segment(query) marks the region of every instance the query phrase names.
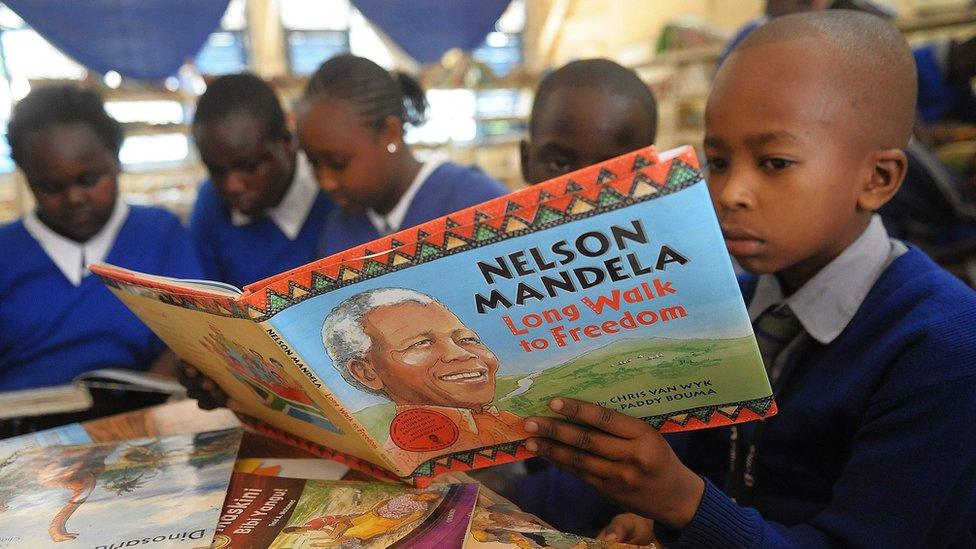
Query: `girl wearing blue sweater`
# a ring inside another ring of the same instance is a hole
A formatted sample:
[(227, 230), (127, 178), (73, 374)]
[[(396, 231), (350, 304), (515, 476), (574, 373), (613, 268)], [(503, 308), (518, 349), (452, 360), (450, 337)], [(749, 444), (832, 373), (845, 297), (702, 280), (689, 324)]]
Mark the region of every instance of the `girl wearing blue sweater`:
[(427, 105), (423, 90), (416, 81), (404, 74), (394, 76), (368, 59), (344, 54), (326, 61), (311, 78), (298, 112), (298, 140), (311, 163), (319, 184), (338, 206), (327, 219), (319, 246), (320, 255), (326, 256), (375, 239), (385, 234), (419, 224), (508, 193), (504, 185), (473, 167), (462, 167), (436, 157), (424, 163), (417, 160), (404, 142), (404, 126), (421, 124)]
[(185, 231), (174, 215), (159, 209), (126, 205), (118, 196), (119, 152), (123, 139), (121, 127), (107, 115), (97, 94), (70, 86), (37, 88), (16, 105), (7, 131), (13, 159), (25, 175), (37, 207), (17, 221), (0, 228), (0, 374), (0, 391), (66, 383), (85, 371), (109, 367), (164, 371), (172, 368), (172, 361), (162, 342), (87, 270), (87, 264), (104, 261), (132, 269), (179, 277), (199, 277), (203, 274)]

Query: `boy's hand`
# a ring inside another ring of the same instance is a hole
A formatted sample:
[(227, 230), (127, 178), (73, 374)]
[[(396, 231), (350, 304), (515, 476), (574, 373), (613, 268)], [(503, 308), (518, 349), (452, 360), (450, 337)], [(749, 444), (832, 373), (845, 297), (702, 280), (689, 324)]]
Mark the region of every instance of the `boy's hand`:
[(653, 521), (632, 513), (624, 513), (614, 517), (609, 524), (598, 534), (597, 539), (603, 541), (614, 543), (624, 543), (636, 545), (649, 545), (654, 543), (653, 528)]
[(599, 406), (568, 398), (556, 398), (549, 403), (552, 410), (584, 425), (578, 425), (554, 418), (530, 417), (525, 421), (525, 430), (543, 438), (532, 438), (527, 441), (526, 447), (597, 488), (613, 501), (629, 510), (675, 529), (681, 529), (694, 517), (704, 492), (704, 480), (683, 465), (660, 434), (645, 422)]
[(179, 360), (176, 370), (178, 381), (186, 388), (188, 396), (197, 400), (199, 408), (206, 410), (210, 410), (226, 406), (228, 398), (226, 393), (213, 381), (198, 370), (185, 362)]

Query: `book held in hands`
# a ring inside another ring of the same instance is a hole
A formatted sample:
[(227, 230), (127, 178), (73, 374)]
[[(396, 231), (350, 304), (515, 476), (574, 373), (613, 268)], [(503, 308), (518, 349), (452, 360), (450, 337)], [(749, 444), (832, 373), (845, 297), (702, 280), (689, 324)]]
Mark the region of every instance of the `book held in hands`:
[(237, 290), (219, 283), (168, 279), (103, 265), (91, 269), (184, 360), (200, 369), (228, 392), (232, 408), (260, 424), (329, 449), (328, 457), (423, 486), (441, 472), (481, 467), (527, 457), (522, 420), (529, 415), (548, 414), (548, 400), (559, 395), (590, 401), (641, 419), (662, 431), (687, 430), (759, 419), (775, 414), (775, 406), (750, 323), (694, 151), (688, 146), (659, 154), (649, 147), (402, 231)]

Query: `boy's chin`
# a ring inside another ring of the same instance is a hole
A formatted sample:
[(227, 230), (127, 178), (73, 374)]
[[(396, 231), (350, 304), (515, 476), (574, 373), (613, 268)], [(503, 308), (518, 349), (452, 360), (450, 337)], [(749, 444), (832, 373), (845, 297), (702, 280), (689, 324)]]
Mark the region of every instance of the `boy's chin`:
[(767, 258), (756, 256), (733, 256), (737, 265), (743, 270), (753, 275), (774, 274), (782, 268), (778, 263)]

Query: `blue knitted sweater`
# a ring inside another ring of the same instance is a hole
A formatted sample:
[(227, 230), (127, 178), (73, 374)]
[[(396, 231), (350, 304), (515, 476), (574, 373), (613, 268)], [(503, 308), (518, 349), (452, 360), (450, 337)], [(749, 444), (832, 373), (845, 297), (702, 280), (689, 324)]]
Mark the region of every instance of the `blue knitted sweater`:
[[(802, 349), (778, 398), (779, 414), (768, 421), (758, 445), (751, 507), (737, 505), (722, 490), (728, 482), (729, 430), (721, 428), (667, 436), (681, 460), (708, 480), (704, 498), (693, 520), (680, 533), (658, 527), (656, 534), (669, 547), (966, 547), (976, 546), (976, 351), (976, 294), (914, 247), (894, 261), (882, 274), (845, 330), (828, 346), (812, 342)], [(564, 529), (583, 529), (609, 505), (577, 479), (550, 468), (521, 486), (530, 511), (565, 520)], [(749, 302), (755, 289), (756, 277), (741, 279), (744, 297)], [(748, 438), (757, 424), (748, 424), (743, 435)]]
[[(675, 442), (688, 465), (710, 479), (696, 517), (681, 533), (657, 532), (674, 547), (729, 546), (759, 547), (830, 546), (919, 547), (974, 546), (976, 516), (976, 294), (916, 249), (911, 249), (886, 268), (845, 330), (829, 345), (810, 344), (796, 359), (789, 379), (778, 397), (779, 415), (770, 420), (758, 445), (753, 509), (737, 505), (717, 488), (725, 483), (728, 446), (727, 428), (690, 434)], [(751, 300), (756, 278), (743, 279), (743, 296)]]

